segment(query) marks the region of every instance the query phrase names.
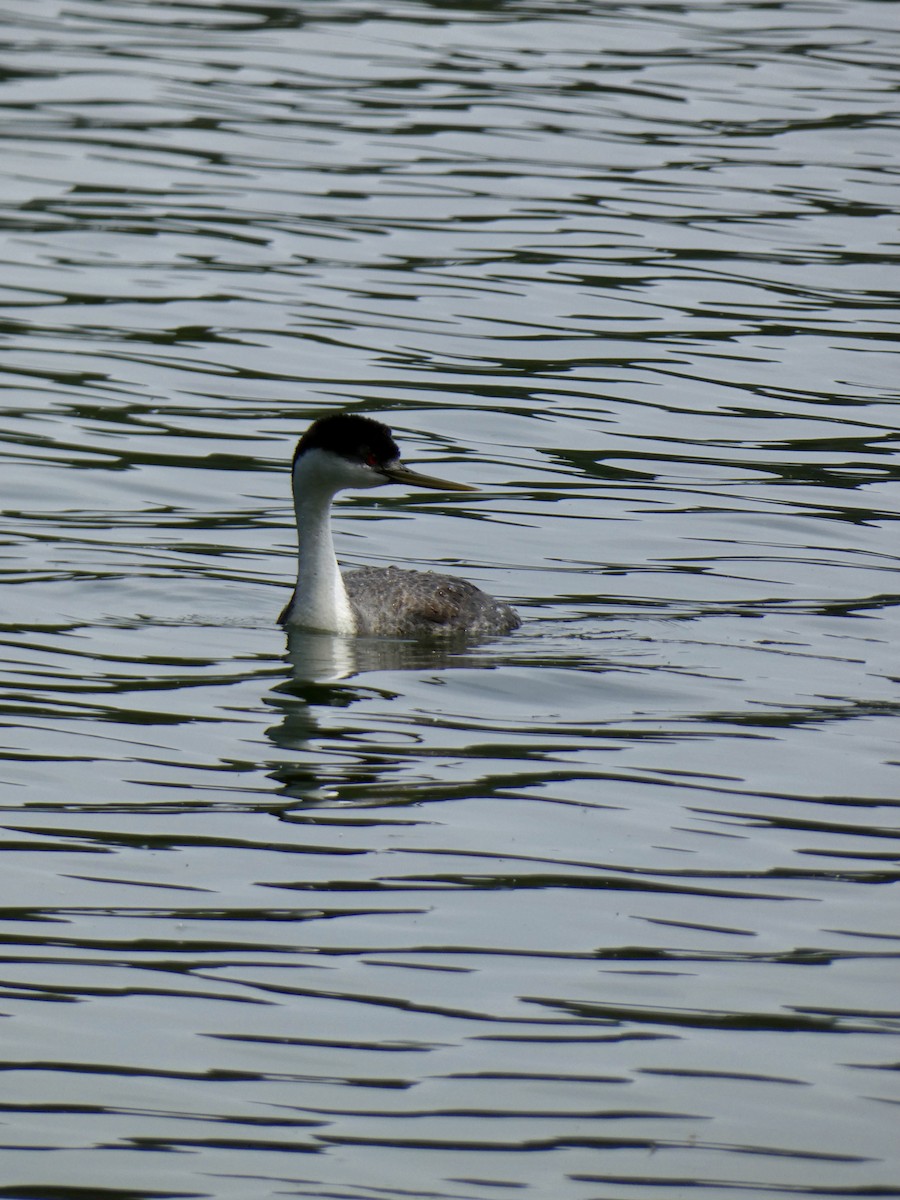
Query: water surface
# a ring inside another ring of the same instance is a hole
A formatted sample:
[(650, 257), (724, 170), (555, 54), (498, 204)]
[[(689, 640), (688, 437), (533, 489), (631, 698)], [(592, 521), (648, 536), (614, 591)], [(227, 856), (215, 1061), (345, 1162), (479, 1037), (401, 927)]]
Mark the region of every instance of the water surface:
[[(898, 1194), (898, 754), (896, 62), (900, 47), (891, 4), (425, 3), (208, 4), (36, 0), (4, 13), (2, 282), (3, 862), (3, 1196), (276, 1197), (604, 1200)], [(285, 634), (274, 624), (295, 570), (287, 462), (309, 420), (344, 407), (389, 421), (410, 463), (483, 489), (462, 499), (392, 489), (346, 497), (335, 524), (344, 562), (426, 566), (463, 575), (518, 606), (524, 628), (492, 644), (438, 648)]]

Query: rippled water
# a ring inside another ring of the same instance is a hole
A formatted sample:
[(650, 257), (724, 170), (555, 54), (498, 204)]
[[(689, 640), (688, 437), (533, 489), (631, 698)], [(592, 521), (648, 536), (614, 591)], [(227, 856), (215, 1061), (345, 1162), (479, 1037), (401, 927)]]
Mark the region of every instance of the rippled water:
[[(747, 5), (571, 2), (232, 3), (33, 0), (6, 8), (2, 101), (3, 643), (2, 1195), (20, 1197), (278, 1197), (600, 1200), (900, 1194), (896, 1132), (900, 1043), (898, 879), (897, 266), (896, 5), (834, 0)], [(285, 635), (273, 622), (294, 581), (288, 465), (293, 443), (312, 418), (345, 406), (389, 420), (409, 461), (484, 489), (463, 499), (399, 491), (346, 497), (336, 523), (345, 562), (429, 565), (465, 575), (520, 608), (523, 630), (490, 645), (442, 648)]]

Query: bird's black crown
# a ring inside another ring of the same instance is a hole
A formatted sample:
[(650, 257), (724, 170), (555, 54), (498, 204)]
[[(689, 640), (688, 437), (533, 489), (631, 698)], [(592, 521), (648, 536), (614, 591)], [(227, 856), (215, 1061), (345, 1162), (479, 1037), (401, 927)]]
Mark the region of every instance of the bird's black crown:
[(353, 414), (336, 414), (316, 420), (299, 441), (294, 457), (295, 461), (308, 451), (314, 449), (329, 451), (348, 459), (363, 462), (373, 466), (385, 465), (399, 459), (399, 449), (393, 439), (389, 428), (383, 424), (370, 418)]

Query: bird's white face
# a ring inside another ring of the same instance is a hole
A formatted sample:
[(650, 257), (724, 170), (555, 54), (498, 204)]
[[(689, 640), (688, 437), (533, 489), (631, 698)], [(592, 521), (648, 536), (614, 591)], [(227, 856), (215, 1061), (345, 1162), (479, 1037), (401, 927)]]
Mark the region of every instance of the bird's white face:
[(391, 480), (384, 475), (379, 467), (348, 459), (329, 450), (314, 448), (308, 450), (296, 459), (294, 466), (294, 486), (305, 491), (319, 490), (334, 493), (347, 489), (353, 490), (368, 489), (389, 484)]

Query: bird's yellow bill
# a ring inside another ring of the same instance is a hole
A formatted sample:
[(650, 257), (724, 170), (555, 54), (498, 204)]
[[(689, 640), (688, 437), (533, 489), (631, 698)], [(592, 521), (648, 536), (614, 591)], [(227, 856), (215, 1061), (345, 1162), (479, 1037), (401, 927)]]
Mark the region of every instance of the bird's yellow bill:
[(380, 467), (382, 474), (388, 479), (393, 482), (415, 487), (447, 491), (478, 491), (479, 489), (467, 484), (449, 481), (417, 472), (408, 468), (401, 463)]

